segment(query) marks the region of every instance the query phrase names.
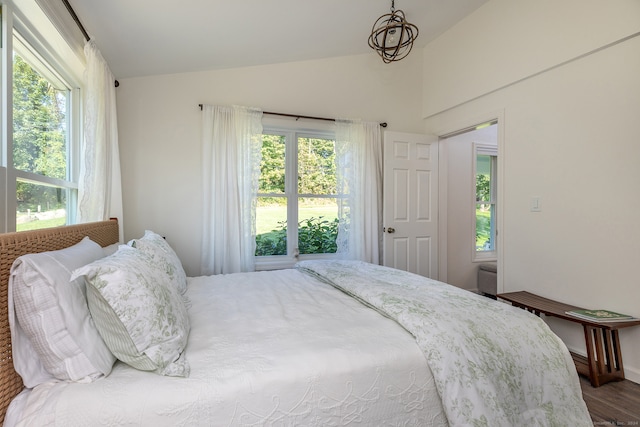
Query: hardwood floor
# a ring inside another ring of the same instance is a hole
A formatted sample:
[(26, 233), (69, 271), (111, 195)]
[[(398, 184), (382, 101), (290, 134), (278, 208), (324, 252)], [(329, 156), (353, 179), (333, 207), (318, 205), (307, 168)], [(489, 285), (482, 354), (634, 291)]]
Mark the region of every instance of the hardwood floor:
[(586, 403), (595, 426), (640, 426), (640, 384), (626, 380), (618, 382), (613, 382), (605, 384), (597, 388), (593, 388), (590, 384), (587, 378), (580, 376), (580, 381), (583, 393), (583, 397)]

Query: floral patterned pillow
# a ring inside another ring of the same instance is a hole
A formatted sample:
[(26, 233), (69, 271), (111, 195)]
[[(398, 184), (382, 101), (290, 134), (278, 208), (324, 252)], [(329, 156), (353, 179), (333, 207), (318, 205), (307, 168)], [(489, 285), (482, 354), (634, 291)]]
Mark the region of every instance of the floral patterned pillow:
[(115, 357), (135, 368), (170, 376), (189, 376), (189, 366), (183, 352), (187, 342), (190, 329), (187, 311), (181, 294), (171, 283), (164, 270), (157, 268), (152, 259), (143, 252), (129, 246), (122, 245), (115, 254), (75, 270), (71, 279), (84, 276), (87, 284), (87, 298), (90, 311), (98, 330), (106, 344)]
[(169, 276), (172, 282), (183, 295), (186, 292), (187, 284), (186, 274), (180, 260), (175, 252), (163, 237), (157, 234), (152, 231), (146, 230), (144, 236), (139, 239), (130, 240), (129, 245), (138, 249), (147, 254), (154, 262), (158, 267), (163, 269)]

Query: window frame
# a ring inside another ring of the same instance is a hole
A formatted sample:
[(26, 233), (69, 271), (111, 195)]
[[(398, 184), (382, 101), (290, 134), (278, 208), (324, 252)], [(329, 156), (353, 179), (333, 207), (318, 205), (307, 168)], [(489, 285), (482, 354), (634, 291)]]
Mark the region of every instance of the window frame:
[[(2, 36), (2, 55), (0, 59), (2, 66), (2, 82), (0, 118), (2, 125), (2, 139), (0, 155), (0, 209), (5, 219), (0, 224), (0, 232), (17, 231), (17, 180), (26, 181), (34, 184), (61, 188), (66, 191), (66, 224), (75, 224), (77, 211), (80, 146), (82, 135), (82, 107), (81, 92), (83, 88), (82, 74), (84, 70), (84, 65), (72, 47), (64, 40), (51, 21), (33, 1), (18, 5), (1, 2)], [(66, 110), (66, 175), (64, 179), (50, 177), (14, 168), (13, 160), (13, 53), (17, 46), (19, 55), (45, 78), (52, 82), (56, 88), (68, 90)]]
[[(472, 191), (473, 196), (472, 205), (472, 237), (473, 241), (472, 248), (472, 262), (476, 262), (497, 261), (498, 250), (497, 245), (497, 236), (498, 232), (497, 227), (497, 181), (498, 175), (497, 171), (498, 159), (498, 149), (497, 145), (475, 142), (473, 144), (473, 158)], [(490, 174), (491, 178), (490, 183), (490, 198), (489, 203), (482, 203), (492, 205), (491, 228), (491, 235), (493, 238), (493, 245), (492, 250), (487, 251), (483, 250), (478, 250), (476, 246), (477, 232), (477, 210), (478, 200), (476, 199), (477, 189), (477, 179), (478, 163), (477, 159), (478, 155), (487, 155), (491, 157), (490, 164), (491, 169)]]
[[(285, 193), (258, 193), (256, 197), (282, 197), (286, 198), (287, 225), (292, 224), (298, 224), (299, 220), (298, 205), (299, 198), (310, 197), (340, 198), (339, 194), (331, 195), (298, 194), (298, 138), (319, 138), (335, 140), (335, 122), (301, 122), (297, 120), (263, 117), (263, 134), (272, 135), (285, 135)], [(293, 267), (299, 261), (313, 259), (335, 259), (339, 257), (336, 253), (326, 254), (299, 254), (298, 247), (298, 227), (287, 227), (287, 255), (254, 256), (256, 270), (267, 270)]]

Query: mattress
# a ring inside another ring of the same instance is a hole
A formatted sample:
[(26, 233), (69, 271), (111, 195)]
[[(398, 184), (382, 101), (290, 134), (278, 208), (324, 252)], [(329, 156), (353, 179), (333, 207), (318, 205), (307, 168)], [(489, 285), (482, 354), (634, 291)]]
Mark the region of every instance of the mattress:
[(167, 377), (136, 370), (118, 361), (110, 375), (91, 383), (48, 382), (28, 391), (12, 404), (5, 425), (30, 426), (142, 425), (165, 426), (340, 426), (356, 423), (363, 425), (443, 426), (447, 423), (440, 397), (434, 385), (434, 378), (414, 338), (399, 324), (331, 286), (297, 270), (274, 271), (189, 278), (187, 295), (191, 330), (185, 355), (192, 368), (188, 378)]

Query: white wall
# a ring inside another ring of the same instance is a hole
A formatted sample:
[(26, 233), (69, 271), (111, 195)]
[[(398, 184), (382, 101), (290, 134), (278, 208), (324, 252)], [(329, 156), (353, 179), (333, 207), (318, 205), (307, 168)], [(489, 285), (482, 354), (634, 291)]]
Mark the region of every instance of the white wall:
[(640, 12), (640, 2), (636, 0), (491, 0), (425, 48), (425, 61), (423, 113), (427, 117), (556, 66), (566, 61), (580, 56), (639, 32)]
[[(439, 134), (467, 126), (495, 113), (503, 115), (504, 134), (500, 151), (502, 171), (502, 227), (499, 231), (502, 240), (501, 281), (505, 291), (525, 290), (579, 306), (610, 309), (640, 316), (640, 283), (637, 270), (640, 251), (640, 200), (638, 196), (640, 148), (637, 123), (640, 118), (640, 36), (624, 37), (640, 33), (640, 2), (619, 0), (605, 2), (574, 0), (529, 2), (508, 0), (493, 0), (424, 50), (424, 64), (439, 64), (436, 74), (425, 66), (424, 111), (427, 132)], [(620, 331), (626, 377), (640, 383), (640, 327)], [(573, 323), (550, 319), (551, 326), (571, 348), (584, 353), (583, 329)], [(530, 212), (530, 197), (541, 197), (543, 212)], [(455, 81), (462, 86), (449, 95), (437, 88), (455, 87)], [(485, 58), (476, 51), (481, 46), (492, 46)], [(472, 81), (463, 80), (463, 75), (472, 76), (477, 69), (479, 75)], [(457, 68), (464, 57), (466, 72)], [(543, 50), (533, 48), (538, 39)], [(581, 52), (593, 52), (573, 60)]]
[(165, 236), (180, 257), (188, 274), (193, 276), (200, 273), (201, 217), (201, 118), (198, 103), (254, 106), (269, 111), (326, 117), (360, 118), (368, 120), (389, 122), (387, 130), (422, 132), (421, 104), (422, 60), (420, 51), (398, 63), (385, 65), (376, 54), (236, 69), (125, 79), (121, 79), (117, 92), (120, 150), (123, 180), (124, 226), (125, 239), (137, 238), (146, 229), (151, 229)]

